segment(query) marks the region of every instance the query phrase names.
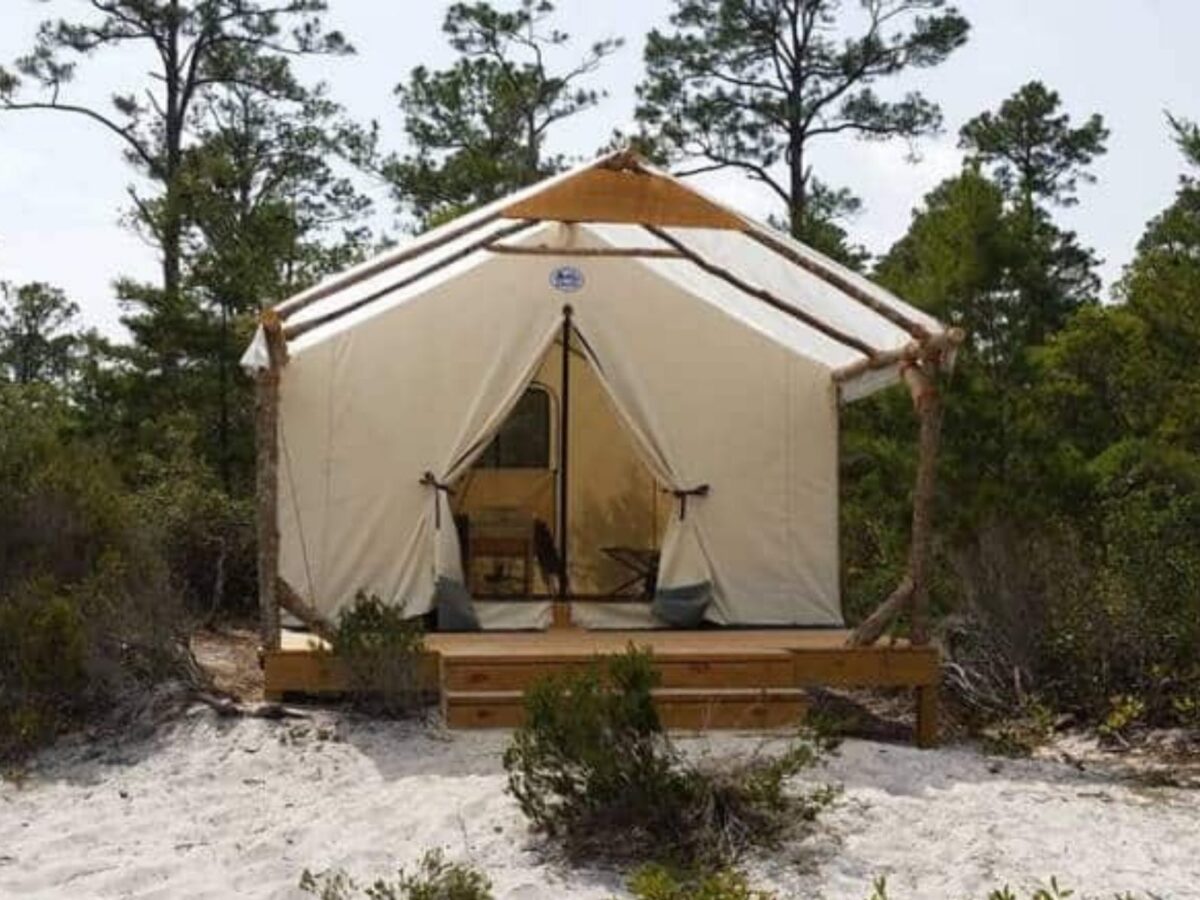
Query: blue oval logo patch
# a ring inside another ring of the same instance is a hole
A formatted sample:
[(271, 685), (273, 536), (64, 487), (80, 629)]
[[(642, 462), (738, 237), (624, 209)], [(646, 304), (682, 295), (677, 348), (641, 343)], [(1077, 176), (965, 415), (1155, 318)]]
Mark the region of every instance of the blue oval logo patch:
[(584, 284), (584, 275), (578, 267), (568, 265), (555, 268), (551, 271), (549, 280), (552, 287), (556, 290), (563, 292), (572, 293), (581, 289)]

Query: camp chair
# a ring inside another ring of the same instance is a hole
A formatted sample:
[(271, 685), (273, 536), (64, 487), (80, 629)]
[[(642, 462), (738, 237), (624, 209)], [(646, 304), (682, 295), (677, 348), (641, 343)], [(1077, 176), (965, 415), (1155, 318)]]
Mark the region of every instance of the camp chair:
[(535, 519), (533, 528), (535, 556), (543, 581), (553, 594), (557, 595), (559, 580), (562, 570), (562, 563), (557, 546), (547, 524), (540, 519)]

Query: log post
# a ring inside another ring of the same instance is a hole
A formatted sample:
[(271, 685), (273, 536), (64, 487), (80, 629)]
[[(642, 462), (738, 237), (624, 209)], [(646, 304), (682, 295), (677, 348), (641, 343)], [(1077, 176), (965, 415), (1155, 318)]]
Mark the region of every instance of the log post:
[(286, 359), (286, 347), (283, 339), (281, 322), (277, 313), (268, 308), (261, 313), (260, 321), (266, 340), (269, 364), (256, 374), (256, 496), (257, 500), (258, 582), (261, 645), (264, 650), (277, 650), (280, 645), (280, 626), (278, 594), (279, 553), (278, 500), (278, 419), (280, 374)]
[(865, 620), (851, 634), (848, 643), (854, 647), (873, 644), (905, 607), (911, 610), (911, 644), (919, 646), (929, 643), (928, 573), (933, 521), (936, 467), (941, 424), (940, 395), (932, 373), (937, 369), (937, 359), (928, 357), (924, 360), (905, 364), (901, 374), (909, 390), (919, 422), (918, 462), (914, 489), (910, 543), (906, 574), (895, 591)]
[(913, 585), (912, 596), (911, 643), (918, 646), (929, 643), (929, 618), (928, 575), (930, 548), (932, 540), (936, 468), (941, 426), (941, 407), (939, 390), (932, 377), (917, 365), (905, 368), (904, 377), (909, 387), (919, 421), (918, 461), (913, 503), (908, 575)]

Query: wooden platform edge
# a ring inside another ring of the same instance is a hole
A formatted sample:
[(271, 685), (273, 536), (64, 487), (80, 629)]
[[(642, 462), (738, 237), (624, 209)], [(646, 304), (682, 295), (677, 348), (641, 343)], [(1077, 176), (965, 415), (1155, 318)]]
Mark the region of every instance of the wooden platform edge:
[[(655, 659), (664, 675), (663, 691), (708, 691), (710, 711), (721, 706), (720, 692), (763, 692), (817, 687), (912, 688), (916, 711), (915, 743), (922, 748), (937, 745), (941, 652), (935, 645), (920, 646), (878, 644), (864, 647), (796, 647), (774, 650), (704, 652), (691, 650), (660, 654)], [(425, 676), (431, 689), (441, 696), (444, 713), (456, 705), (473, 704), (477, 712), (446, 714), (448, 727), (512, 727), (519, 719), (519, 702), (513, 701), (533, 679), (562, 669), (582, 668), (607, 653), (537, 655), (527, 650), (507, 657), (500, 653), (449, 655), (431, 649), (425, 656)], [(314, 647), (309, 649), (267, 650), (262, 655), (265, 697), (276, 701), (290, 695), (327, 696), (345, 693), (349, 682), (341, 662), (328, 651)], [(779, 727), (789, 715), (793, 724), (802, 716), (808, 704), (754, 714), (745, 723), (731, 712), (723, 720), (734, 724), (702, 724), (715, 721), (696, 711), (705, 707), (698, 698), (688, 698), (687, 704), (664, 705), (664, 723), (672, 729)], [(495, 725), (481, 725), (480, 697), (489, 693), (497, 706)]]

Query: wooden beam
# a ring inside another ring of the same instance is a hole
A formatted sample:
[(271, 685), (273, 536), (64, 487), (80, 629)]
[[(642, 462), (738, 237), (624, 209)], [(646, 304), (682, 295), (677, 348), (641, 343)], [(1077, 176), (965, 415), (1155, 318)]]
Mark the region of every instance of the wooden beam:
[(690, 227), (741, 230), (745, 224), (739, 216), (666, 177), (645, 170), (628, 159), (614, 157), (531, 196), (505, 207), (500, 214), (509, 218), (552, 220), (567, 222), (599, 222), (652, 225), (666, 227)]
[(304, 322), (286, 326), (284, 333), (287, 339), (292, 340), (316, 328), (329, 323), (394, 292), (402, 289), (478, 251), (485, 249), (489, 243), (518, 233), (538, 224), (534, 219), (513, 223), (461, 248), (414, 273), (345, 306)]
[(279, 316), (270, 309), (261, 314), (260, 323), (264, 333), (268, 352), (268, 366), (256, 373), (256, 468), (257, 558), (260, 625), (260, 639), (264, 650), (279, 649), (280, 633), (277, 584), (279, 547), (278, 508), (278, 419), (280, 375), (287, 358)]
[(666, 248), (624, 248), (602, 247), (576, 248), (551, 247), (542, 245), (536, 246), (509, 245), (493, 243), (484, 248), (490, 251), (503, 254), (560, 257), (601, 258), (657, 258), (680, 259), (684, 256), (676, 250)]
[(868, 357), (874, 356), (876, 351), (862, 340), (839, 330), (810, 314), (786, 302), (764, 289), (750, 284), (727, 270), (712, 263), (693, 251), (669, 233), (652, 225), (645, 225), (648, 231), (677, 250), (690, 261), (708, 273), (734, 286), (743, 292), (764, 302), (791, 317), (800, 321), (829, 338)]
[(279, 601), (280, 605), (304, 624), (307, 629), (331, 645), (334, 645), (335, 627), (313, 607), (306, 603), (300, 595), (280, 576), (276, 581)]
[(897, 587), (852, 633), (847, 643), (849, 646), (860, 647), (873, 645), (882, 635), (904, 608), (910, 604), (914, 589), (913, 580), (906, 574)]
[(412, 245), (381, 256), (367, 263), (363, 267), (332, 278), (306, 291), (275, 306), (274, 311), (285, 321), (303, 309), (329, 296), (422, 255), (486, 226), (500, 218), (499, 213), (494, 213), (447, 230), (435, 238), (429, 239), (415, 238)]
[(916, 688), (916, 743), (919, 748), (928, 749), (936, 746), (938, 739), (938, 685), (936, 681), (930, 684), (920, 686)]
[(899, 310), (871, 295), (832, 268), (799, 253), (784, 241), (772, 234), (766, 228), (748, 223), (741, 231), (749, 238), (761, 244), (801, 268), (836, 288), (847, 296), (887, 319), (919, 340), (929, 337), (928, 329)]
[(872, 357), (856, 361), (835, 371), (833, 375), (834, 382), (844, 384), (868, 372), (884, 368), (900, 363), (927, 360), (940, 366), (942, 359), (962, 343), (965, 336), (961, 328), (951, 328), (942, 333), (930, 336), (923, 341), (913, 341), (898, 349), (878, 352)]

